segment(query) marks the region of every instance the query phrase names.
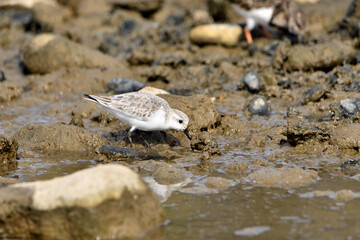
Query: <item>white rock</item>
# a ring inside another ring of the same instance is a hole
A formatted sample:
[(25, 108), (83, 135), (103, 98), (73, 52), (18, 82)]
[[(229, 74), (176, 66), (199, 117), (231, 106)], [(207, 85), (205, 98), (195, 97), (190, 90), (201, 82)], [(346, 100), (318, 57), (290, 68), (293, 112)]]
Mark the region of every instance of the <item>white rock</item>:
[(242, 28), (240, 26), (232, 24), (209, 24), (197, 26), (190, 30), (190, 40), (197, 44), (222, 44), (229, 47), (236, 45), (242, 32)]
[(133, 194), (142, 194), (146, 191), (146, 186), (139, 176), (134, 172), (128, 168), (120, 165), (103, 165), (94, 168), (83, 170), (67, 176), (55, 178), (50, 180), (16, 184), (13, 187), (31, 188), (34, 192), (33, 197), (32, 208), (40, 210), (51, 210), (60, 207), (91, 207), (99, 204), (108, 199), (119, 199), (124, 191), (126, 189)]
[(99, 165), (93, 168), (82, 170), (72, 174), (48, 180), (16, 184), (0, 189), (0, 231), (3, 236), (11, 236), (32, 239), (136, 239), (144, 236), (151, 230), (156, 232), (158, 226), (165, 221), (164, 213), (158, 198), (136, 173), (127, 167), (118, 164)]

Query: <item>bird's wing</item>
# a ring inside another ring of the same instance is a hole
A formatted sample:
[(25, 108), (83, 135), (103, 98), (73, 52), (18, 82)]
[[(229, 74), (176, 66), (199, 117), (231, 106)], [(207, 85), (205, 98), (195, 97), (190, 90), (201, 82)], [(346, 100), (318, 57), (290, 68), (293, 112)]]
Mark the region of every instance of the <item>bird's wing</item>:
[(293, 34), (298, 35), (302, 33), (306, 25), (305, 17), (302, 13), (298, 8), (296, 4), (293, 0), (284, 0), (275, 5), (275, 6), (272, 18), (270, 22), (271, 25), (277, 27), (286, 31)]
[(135, 93), (129, 93), (111, 96), (91, 96), (94, 98), (102, 105), (112, 110), (118, 111), (127, 116), (143, 121), (149, 118), (154, 112), (162, 107), (166, 107), (170, 105), (163, 99), (154, 95), (147, 93), (141, 93), (137, 92)]

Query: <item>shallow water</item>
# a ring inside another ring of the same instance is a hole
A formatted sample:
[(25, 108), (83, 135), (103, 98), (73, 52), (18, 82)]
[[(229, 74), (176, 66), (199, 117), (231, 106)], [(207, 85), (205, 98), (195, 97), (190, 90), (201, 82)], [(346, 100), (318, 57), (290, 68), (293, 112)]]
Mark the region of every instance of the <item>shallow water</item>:
[(271, 230), (250, 239), (357, 239), (360, 234), (358, 224), (360, 211), (358, 207), (360, 203), (360, 199), (355, 199), (345, 202), (337, 201), (326, 197), (302, 198), (298, 194), (319, 190), (328, 190), (335, 191), (343, 189), (350, 189), (354, 192), (360, 192), (360, 183), (356, 180), (328, 175), (321, 175), (321, 180), (308, 186), (290, 190), (271, 188), (256, 187), (246, 184), (239, 184), (218, 194), (206, 195), (185, 194), (177, 192), (172, 195), (164, 204), (167, 218), (172, 222), (167, 226), (165, 239), (243, 239), (247, 237), (235, 237), (235, 231), (249, 227), (266, 226)]
[(26, 157), (18, 159), (18, 166), (16, 170), (10, 172), (5, 176), (17, 179), (20, 182), (24, 182), (40, 180), (46, 180), (51, 179), (55, 177), (67, 175), (72, 173), (86, 168), (91, 167), (96, 165), (96, 161), (92, 160), (87, 154), (82, 155), (70, 153), (63, 154), (59, 153), (53, 153), (46, 156), (40, 155), (35, 155), (31, 157)]
[[(288, 190), (277, 188), (256, 187), (239, 179), (236, 185), (218, 193), (208, 194), (200, 194), (188, 189), (194, 186), (203, 177), (199, 177), (178, 191), (174, 191), (168, 200), (163, 203), (168, 223), (165, 229), (165, 235), (163, 239), (237, 239), (247, 238), (250, 236), (236, 236), (234, 232), (249, 227), (266, 227), (270, 229), (250, 239), (357, 239), (360, 233), (358, 226), (360, 211), (359, 207), (360, 199), (356, 198), (348, 201), (335, 200), (328, 197), (317, 197), (309, 198), (301, 197), (301, 194), (317, 190), (324, 191), (337, 191), (346, 189), (351, 190), (355, 193), (360, 191), (360, 181), (345, 177), (328, 174), (319, 174), (319, 180), (307, 186)], [(81, 156), (72, 154), (50, 154), (46, 156), (19, 159), (18, 169), (7, 173), (7, 177), (17, 178), (19, 182), (50, 179), (57, 176), (63, 176), (82, 169), (95, 166), (98, 162), (85, 155)], [(230, 154), (239, 161), (246, 161), (246, 158), (252, 159), (258, 155), (239, 151)], [(222, 170), (211, 175), (218, 176), (223, 176)]]

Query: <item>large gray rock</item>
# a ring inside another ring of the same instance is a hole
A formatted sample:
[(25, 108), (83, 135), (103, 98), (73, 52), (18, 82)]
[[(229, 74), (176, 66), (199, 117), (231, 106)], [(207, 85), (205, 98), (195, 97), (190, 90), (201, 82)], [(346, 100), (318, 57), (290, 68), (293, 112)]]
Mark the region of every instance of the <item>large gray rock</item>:
[(43, 239), (110, 239), (137, 238), (158, 226), (164, 221), (164, 214), (158, 198), (141, 179), (135, 172), (122, 165), (103, 165), (80, 171), (70, 175), (50, 180), (16, 184), (0, 189), (0, 231), (3, 236)]
[(106, 144), (107, 142), (104, 138), (94, 133), (89, 132), (86, 130), (80, 127), (72, 125), (65, 125), (60, 123), (47, 126), (39, 125), (34, 124), (28, 125), (19, 130), (15, 135), (15, 139), (18, 141), (20, 146), (24, 148), (29, 148), (37, 150), (45, 150), (76, 151), (82, 151), (93, 150), (97, 147)]
[(51, 34), (42, 34), (33, 38), (25, 47), (23, 56), (25, 65), (31, 73), (45, 74), (63, 68), (77, 67), (88, 68), (98, 68), (125, 67), (115, 59), (100, 52), (87, 48), (69, 40), (59, 36)]

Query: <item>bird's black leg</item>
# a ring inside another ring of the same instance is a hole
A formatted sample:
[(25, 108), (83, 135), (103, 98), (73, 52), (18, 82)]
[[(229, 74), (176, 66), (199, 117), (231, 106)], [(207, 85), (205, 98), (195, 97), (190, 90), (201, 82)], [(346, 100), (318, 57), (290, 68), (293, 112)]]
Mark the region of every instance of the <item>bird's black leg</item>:
[(164, 138), (166, 143), (167, 143), (167, 135), (165, 131), (160, 131), (162, 134)]
[(136, 128), (137, 127), (132, 126), (128, 132), (128, 138), (130, 143), (130, 147), (133, 148), (132, 140), (131, 136), (133, 132)]
[(145, 143), (147, 147), (147, 148), (151, 149), (151, 145), (147, 142), (145, 138), (144, 139), (142, 135), (140, 135), (141, 138)]

